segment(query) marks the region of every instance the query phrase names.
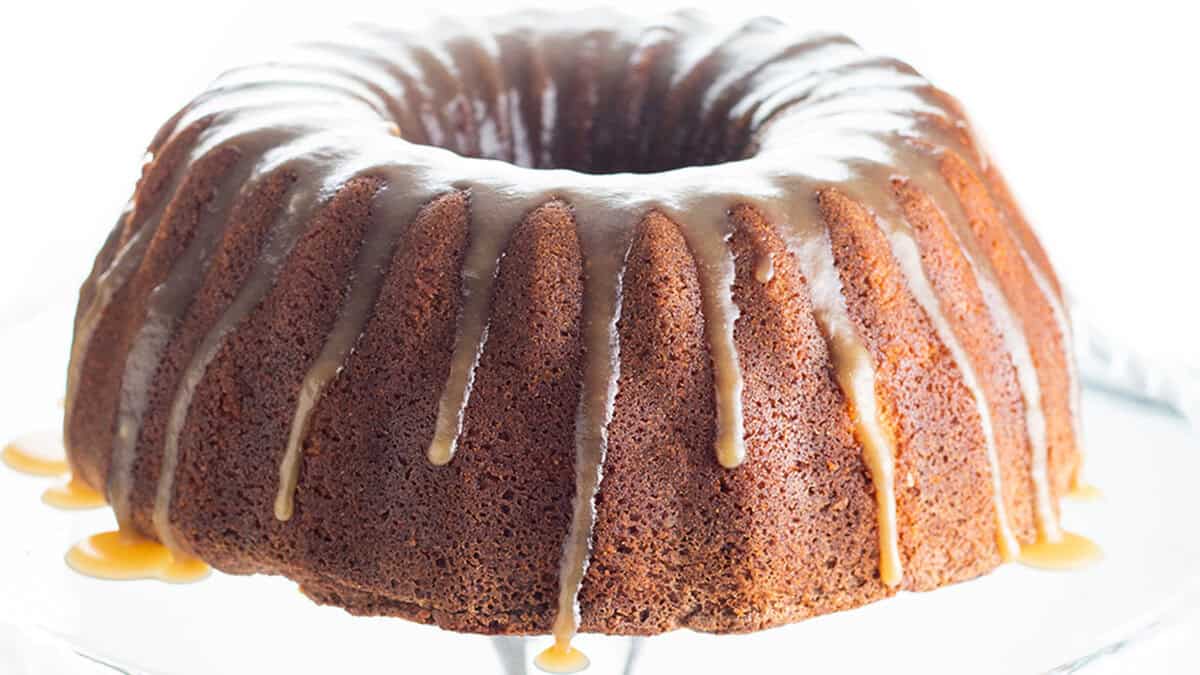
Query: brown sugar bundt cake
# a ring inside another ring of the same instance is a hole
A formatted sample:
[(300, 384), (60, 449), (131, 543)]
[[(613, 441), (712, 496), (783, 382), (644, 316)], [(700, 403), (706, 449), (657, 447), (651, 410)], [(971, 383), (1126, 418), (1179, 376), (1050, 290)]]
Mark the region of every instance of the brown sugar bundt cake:
[(726, 28), (683, 13), (652, 22), (594, 12), (568, 15), (527, 13), (409, 33), (360, 28), (346, 41), (306, 45), (279, 61), (228, 72), (168, 122), (152, 142), (140, 183), (80, 291), (66, 405), (65, 439), (76, 475), (107, 495), (123, 531), (135, 532), (229, 572), (286, 574), (319, 602), (471, 632), (652, 634), (683, 627), (718, 633), (756, 630), (980, 576), (1035, 541), (1058, 541), (1057, 503), (1080, 467), (1073, 372), (1061, 290), (1042, 249), (954, 101), (900, 61), (869, 56), (841, 35), (797, 35), (772, 19)]

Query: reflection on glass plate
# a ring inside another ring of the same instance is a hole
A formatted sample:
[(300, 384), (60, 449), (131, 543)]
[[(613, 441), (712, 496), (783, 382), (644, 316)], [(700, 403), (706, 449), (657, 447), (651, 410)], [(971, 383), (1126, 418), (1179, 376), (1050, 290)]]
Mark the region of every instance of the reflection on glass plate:
[[(1091, 390), (1084, 396), (1084, 423), (1089, 455), (1085, 478), (1103, 489), (1101, 501), (1064, 504), (1064, 525), (1101, 543), (1106, 558), (1082, 572), (1052, 573), (1011, 565), (981, 579), (925, 594), (908, 594), (865, 608), (751, 635), (717, 636), (678, 632), (641, 641), (585, 635), (578, 644), (592, 659), (591, 673), (702, 673), (871, 671), (972, 672), (1035, 672), (1084, 666), (1146, 633), (1200, 596), (1200, 537), (1196, 537), (1196, 481), (1200, 474), (1200, 440), (1182, 421), (1159, 408)], [(150, 581), (108, 582), (82, 577), (67, 569), (62, 556), (72, 543), (115, 524), (109, 511), (67, 512), (48, 509), (38, 497), (51, 481), (0, 469), (0, 670), (7, 672), (109, 672), (102, 662), (135, 673), (391, 673), (424, 672), (507, 673), (534, 672), (530, 660), (551, 639), (499, 640), (454, 634), (397, 620), (354, 618), (335, 608), (314, 606), (287, 579), (221, 575), (193, 585), (169, 585)], [(69, 334), (69, 309), (55, 308), (0, 335), (6, 374), (0, 435), (9, 439), (32, 429), (58, 427)]]

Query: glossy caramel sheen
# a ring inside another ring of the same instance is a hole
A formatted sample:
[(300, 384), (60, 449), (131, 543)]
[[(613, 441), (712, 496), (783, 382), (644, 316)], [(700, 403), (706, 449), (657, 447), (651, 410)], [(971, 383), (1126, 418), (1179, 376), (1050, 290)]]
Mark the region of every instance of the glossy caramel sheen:
[(1066, 493), (1065, 497), (1078, 501), (1090, 502), (1104, 500), (1104, 492), (1098, 487), (1088, 483), (1079, 483), (1072, 486), (1069, 492)]
[(59, 434), (55, 432), (38, 432), (28, 434), (7, 444), (0, 455), (4, 463), (14, 470), (28, 474), (42, 476), (58, 476), (68, 473), (70, 469), (62, 445)]
[(1061, 538), (1056, 541), (1041, 540), (1021, 547), (1020, 562), (1026, 566), (1049, 570), (1069, 570), (1078, 569), (1100, 560), (1103, 556), (1102, 550), (1096, 543), (1084, 536), (1068, 532), (1063, 532)]
[(542, 651), (535, 657), (534, 664), (544, 672), (556, 674), (566, 674), (579, 672), (588, 668), (590, 661), (581, 651), (566, 642), (556, 641), (553, 645)]
[(106, 505), (107, 501), (103, 495), (78, 478), (72, 476), (65, 482), (51, 486), (42, 493), (42, 501), (48, 505), (65, 510), (82, 510), (96, 508)]
[(205, 578), (210, 572), (209, 566), (197, 559), (171, 551), (159, 542), (121, 531), (108, 531), (91, 536), (72, 547), (66, 555), (67, 564), (81, 574), (102, 579), (119, 580), (154, 579), (172, 583), (191, 583)]

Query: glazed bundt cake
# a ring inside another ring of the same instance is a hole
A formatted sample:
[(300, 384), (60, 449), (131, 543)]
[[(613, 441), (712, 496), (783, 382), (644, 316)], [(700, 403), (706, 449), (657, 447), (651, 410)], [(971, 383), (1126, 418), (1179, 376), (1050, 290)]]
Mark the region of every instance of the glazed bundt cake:
[(595, 12), (569, 15), (528, 13), (405, 33), (362, 27), (342, 41), (305, 45), (278, 61), (228, 72), (169, 121), (152, 141), (140, 182), (80, 291), (66, 402), (65, 440), (76, 475), (105, 493), (122, 527), (230, 572), (286, 574), (317, 602), (483, 634), (653, 634), (682, 627), (715, 632), (752, 631), (976, 577), (1017, 556), (1022, 545), (1059, 540), (1057, 504), (1080, 467), (1070, 340), (1060, 287), (1043, 250), (955, 101), (898, 60), (868, 56), (841, 35), (797, 35), (771, 19), (726, 29), (686, 13), (651, 22)]

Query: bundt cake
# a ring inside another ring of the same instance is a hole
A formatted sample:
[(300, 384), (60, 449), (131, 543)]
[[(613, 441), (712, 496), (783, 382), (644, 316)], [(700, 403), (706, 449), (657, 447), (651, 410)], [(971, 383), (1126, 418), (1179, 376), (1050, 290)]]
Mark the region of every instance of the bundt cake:
[(767, 18), (728, 29), (684, 12), (654, 22), (592, 11), (584, 14), (523, 13), (402, 33), (361, 26), (343, 40), (303, 45), (276, 62), (229, 71), (166, 123), (151, 143), (139, 185), (80, 290), (66, 401), (65, 440), (75, 474), (106, 494), (121, 527), (228, 572), (286, 574), (315, 601), (482, 634), (653, 634), (682, 627), (718, 633), (757, 630), (980, 576), (1032, 543), (1059, 541), (1058, 504), (1080, 469), (1075, 384), (1062, 292), (1046, 255), (955, 101), (898, 60), (869, 56), (841, 35), (800, 35)]

